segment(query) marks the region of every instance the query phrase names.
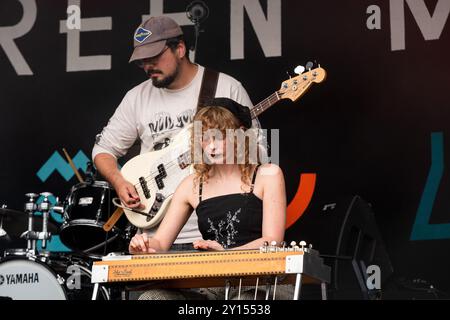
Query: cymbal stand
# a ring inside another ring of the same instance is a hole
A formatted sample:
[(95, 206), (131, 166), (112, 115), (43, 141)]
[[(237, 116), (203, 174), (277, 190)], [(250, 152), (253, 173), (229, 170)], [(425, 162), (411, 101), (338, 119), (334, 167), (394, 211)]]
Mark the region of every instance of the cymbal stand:
[[(51, 239), (51, 234), (48, 230), (48, 225), (49, 213), (51, 210), (51, 204), (49, 198), (52, 194), (48, 192), (44, 192), (39, 195), (43, 197), (43, 201), (41, 203), (37, 204), (35, 199), (39, 196), (37, 194), (31, 193), (25, 194), (29, 199), (25, 206), (25, 211), (28, 212), (28, 230), (21, 235), (21, 237), (27, 239), (27, 249), (30, 253), (35, 254), (37, 250), (36, 245), (36, 240), (42, 240), (42, 248), (45, 249), (47, 245), (47, 240)], [(33, 217), (35, 211), (39, 211), (43, 214), (42, 230), (41, 232), (37, 232), (33, 230)]]
[(48, 230), (48, 224), (49, 214), (51, 210), (51, 204), (49, 200), (49, 197), (53, 196), (53, 194), (48, 192), (44, 192), (40, 194), (44, 198), (42, 202), (38, 205), (39, 211), (42, 212), (43, 216), (42, 231), (38, 233), (38, 239), (43, 241), (42, 242), (42, 248), (45, 249), (47, 244), (47, 240), (51, 239), (51, 234)]
[(27, 240), (27, 251), (33, 253), (33, 255), (36, 251), (36, 239), (34, 239), (34, 232), (33, 230), (34, 226), (33, 219), (34, 211), (36, 211), (37, 207), (36, 200), (39, 195), (34, 193), (27, 193), (26, 196), (28, 200), (25, 204), (24, 209), (27, 214), (28, 212), (28, 228), (26, 233), (22, 234), (22, 237), (25, 237)]
[[(3, 216), (0, 216), (0, 237), (6, 236), (6, 237), (8, 236), (7, 232), (3, 229)], [(7, 205), (3, 204), (2, 206), (1, 204), (1, 209), (6, 209), (7, 207)]]

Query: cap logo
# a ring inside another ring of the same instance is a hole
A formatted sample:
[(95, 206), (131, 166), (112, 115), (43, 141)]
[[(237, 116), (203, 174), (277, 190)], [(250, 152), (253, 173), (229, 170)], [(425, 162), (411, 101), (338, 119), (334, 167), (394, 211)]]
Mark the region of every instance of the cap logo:
[(137, 42), (141, 43), (145, 41), (152, 33), (152, 32), (141, 27), (137, 29), (135, 33), (134, 38)]

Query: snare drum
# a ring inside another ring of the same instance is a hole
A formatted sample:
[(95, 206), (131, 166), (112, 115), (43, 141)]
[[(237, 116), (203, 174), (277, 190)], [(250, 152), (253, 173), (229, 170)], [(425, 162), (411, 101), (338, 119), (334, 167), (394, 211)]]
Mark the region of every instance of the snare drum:
[(125, 215), (120, 218), (112, 229), (108, 233), (103, 230), (104, 225), (117, 207), (113, 205), (112, 199), (117, 196), (115, 191), (107, 182), (101, 181), (96, 181), (91, 184), (81, 183), (74, 186), (66, 200), (65, 205), (64, 221), (60, 230), (60, 239), (65, 245), (75, 251), (96, 255), (105, 255), (110, 252), (125, 251), (127, 247), (127, 230), (128, 222)]

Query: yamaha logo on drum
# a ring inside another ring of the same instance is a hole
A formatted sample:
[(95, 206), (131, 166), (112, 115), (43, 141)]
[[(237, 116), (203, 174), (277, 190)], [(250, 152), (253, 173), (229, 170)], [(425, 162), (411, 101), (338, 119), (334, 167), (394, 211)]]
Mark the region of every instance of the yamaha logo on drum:
[[(39, 283), (39, 276), (37, 272), (35, 273), (26, 273), (6, 274), (5, 276), (1, 275), (0, 276), (0, 285), (7, 284), (5, 285), (26, 284)], [(6, 284), (5, 281), (5, 277), (6, 275)]]

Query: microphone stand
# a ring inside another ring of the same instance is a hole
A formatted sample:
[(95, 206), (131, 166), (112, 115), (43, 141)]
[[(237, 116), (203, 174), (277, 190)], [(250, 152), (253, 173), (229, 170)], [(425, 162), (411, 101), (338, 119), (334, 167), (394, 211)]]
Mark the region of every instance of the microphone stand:
[(201, 22), (205, 20), (209, 15), (209, 9), (203, 1), (199, 0), (195, 0), (187, 6), (186, 10), (186, 14), (189, 20), (194, 24), (195, 32), (195, 38), (194, 45), (195, 46), (191, 47), (189, 56), (192, 61), (195, 62), (197, 48), (198, 44), (198, 40), (201, 32), (200, 27)]
[(195, 38), (194, 45), (191, 50), (192, 54), (191, 53), (190, 57), (194, 63), (195, 62), (196, 56), (196, 52), (198, 43), (198, 39), (200, 35), (200, 24), (199, 20), (195, 19), (194, 22), (195, 34)]

